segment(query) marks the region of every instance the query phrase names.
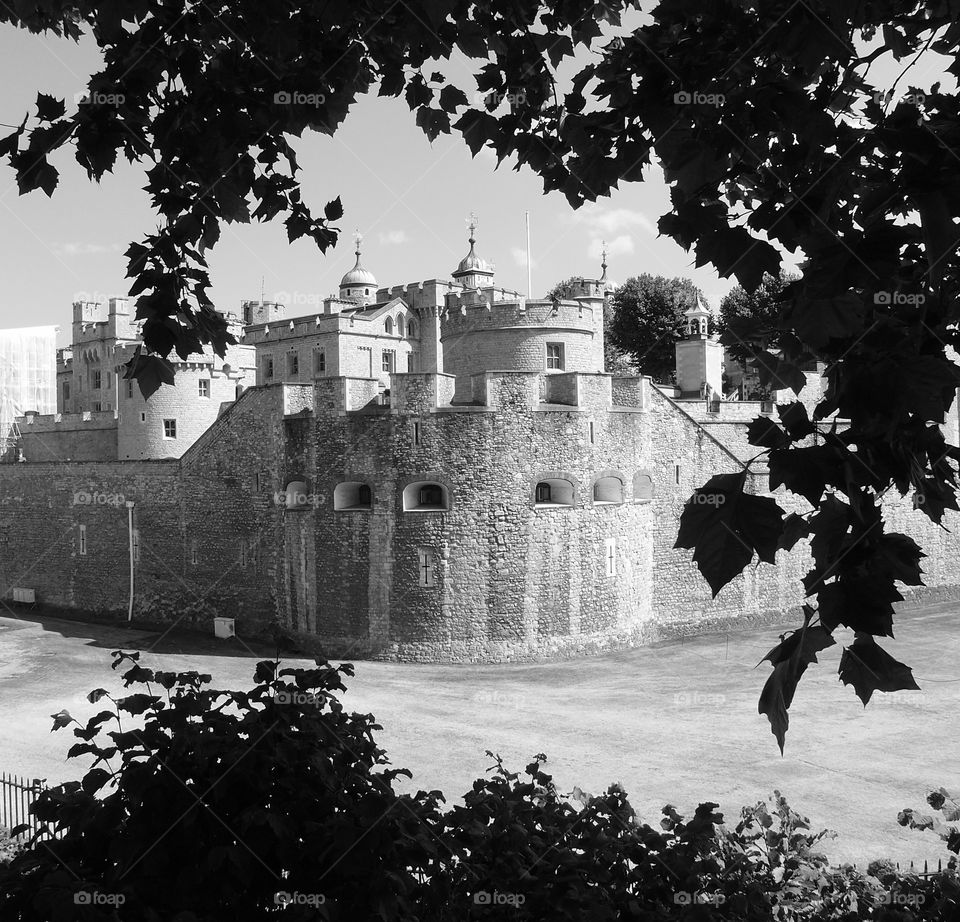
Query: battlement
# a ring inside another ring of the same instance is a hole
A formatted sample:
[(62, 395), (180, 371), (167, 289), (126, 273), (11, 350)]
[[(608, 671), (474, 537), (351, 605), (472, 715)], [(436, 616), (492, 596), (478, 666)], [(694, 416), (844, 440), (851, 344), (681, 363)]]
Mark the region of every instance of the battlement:
[(498, 300), (486, 298), (487, 289), (483, 292), (468, 292), (461, 295), (452, 295), (447, 297), (447, 306), (442, 319), (443, 333), (461, 334), (469, 330), (488, 330), (509, 327), (540, 327), (550, 329), (566, 328), (592, 332), (600, 319), (594, 306), (571, 301), (528, 300), (523, 298)]
[(460, 411), (519, 410), (540, 411), (561, 410), (599, 412), (617, 409), (643, 410), (649, 406), (651, 381), (645, 377), (615, 378), (607, 373), (547, 373), (532, 371), (488, 371), (458, 381), (453, 375), (432, 373), (395, 373), (390, 375), (389, 396), (386, 400), (375, 378), (331, 377), (319, 379), (314, 383), (313, 406), (317, 413), (341, 413), (356, 412), (418, 415), (435, 411)]
[(45, 432), (56, 432), (75, 429), (96, 430), (113, 429), (117, 427), (117, 417), (113, 411), (96, 412), (87, 411), (78, 413), (39, 414), (28, 412), (17, 420), (18, 425), (23, 433), (41, 434)]

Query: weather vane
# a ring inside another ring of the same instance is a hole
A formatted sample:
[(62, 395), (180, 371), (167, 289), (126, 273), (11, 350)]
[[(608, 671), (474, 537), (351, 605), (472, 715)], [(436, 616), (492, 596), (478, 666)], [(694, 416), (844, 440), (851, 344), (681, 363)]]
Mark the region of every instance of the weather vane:
[(361, 244), (363, 239), (363, 236), (359, 230), (360, 229), (356, 229), (354, 234), (354, 238), (356, 250), (357, 255), (360, 255)]

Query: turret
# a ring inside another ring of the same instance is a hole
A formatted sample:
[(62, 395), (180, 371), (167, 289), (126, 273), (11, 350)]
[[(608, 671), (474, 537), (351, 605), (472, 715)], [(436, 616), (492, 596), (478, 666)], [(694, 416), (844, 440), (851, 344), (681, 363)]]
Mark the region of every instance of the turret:
[(361, 265), (361, 248), (362, 236), (359, 231), (355, 234), (356, 256), (355, 266), (341, 280), (339, 293), (341, 299), (353, 301), (359, 304), (364, 305), (375, 303), (378, 284), (375, 276)]
[(488, 287), (494, 285), (494, 272), (492, 267), (475, 253), (475, 233), (477, 225), (477, 218), (472, 214), (469, 226), (470, 232), (469, 241), (470, 247), (469, 252), (460, 262), (457, 270), (452, 273), (452, 277), (460, 284), (467, 288), (476, 289)]
[(698, 298), (685, 313), (685, 336), (675, 345), (677, 385), (682, 396), (694, 397), (711, 395), (722, 396), (722, 372), (723, 348), (715, 336), (709, 333), (711, 310)]

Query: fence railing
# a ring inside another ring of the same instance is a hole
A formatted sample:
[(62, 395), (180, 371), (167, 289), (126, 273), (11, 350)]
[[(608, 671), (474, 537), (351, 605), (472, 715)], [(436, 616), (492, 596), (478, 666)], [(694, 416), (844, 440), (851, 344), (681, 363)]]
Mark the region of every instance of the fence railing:
[(0, 827), (5, 827), (9, 830), (24, 824), (28, 825), (31, 835), (37, 832), (40, 825), (29, 809), (34, 800), (47, 787), (42, 779), (29, 779), (6, 773), (0, 772)]

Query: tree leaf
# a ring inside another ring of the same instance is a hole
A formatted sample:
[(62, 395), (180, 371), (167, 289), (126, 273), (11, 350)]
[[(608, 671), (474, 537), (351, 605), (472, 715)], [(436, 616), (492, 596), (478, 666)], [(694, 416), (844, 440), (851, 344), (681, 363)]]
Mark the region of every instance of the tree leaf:
[(852, 685), (857, 695), (866, 706), (875, 691), (892, 692), (903, 690), (919, 690), (910, 668), (903, 663), (898, 661), (879, 646), (871, 636), (860, 633), (851, 646), (845, 648), (839, 667), (839, 678), (846, 685)]
[(716, 596), (720, 589), (742, 572), (756, 554), (760, 560), (773, 563), (783, 527), (783, 511), (773, 498), (744, 494), (745, 474), (721, 474), (713, 477), (704, 486), (697, 489), (684, 508), (675, 547), (694, 549), (693, 559)]

